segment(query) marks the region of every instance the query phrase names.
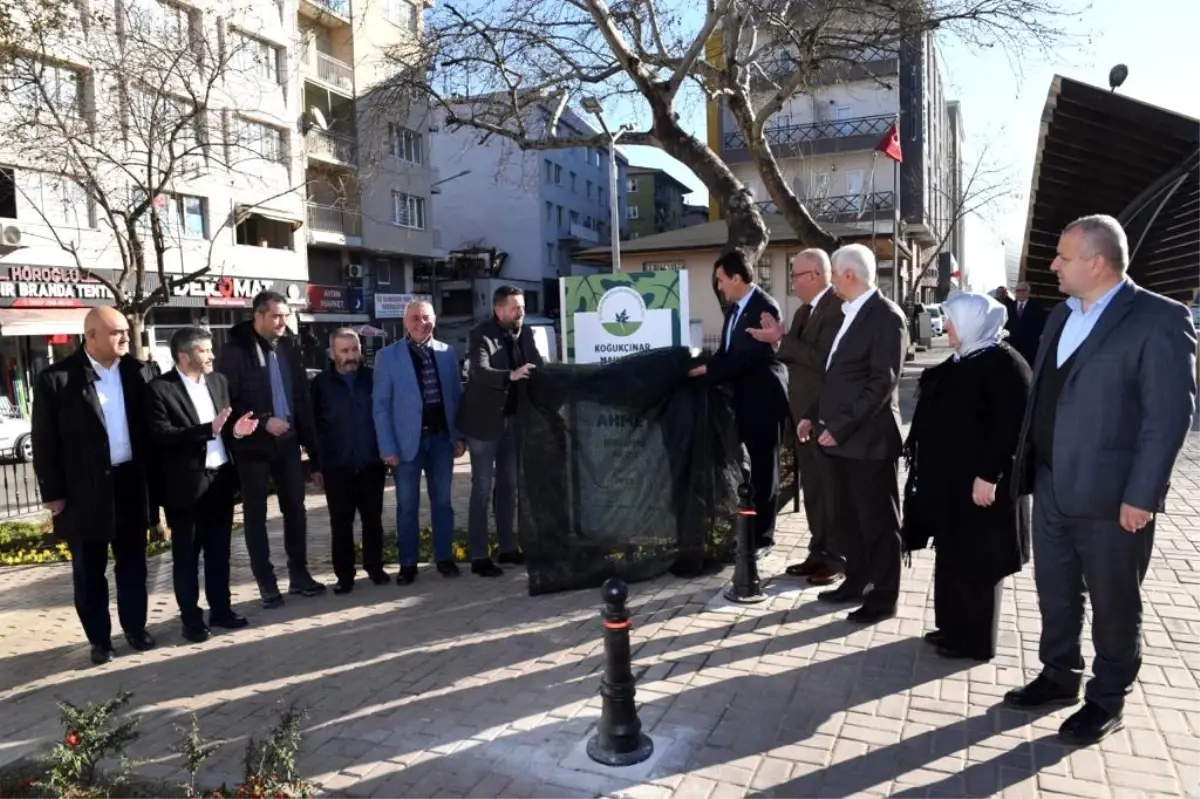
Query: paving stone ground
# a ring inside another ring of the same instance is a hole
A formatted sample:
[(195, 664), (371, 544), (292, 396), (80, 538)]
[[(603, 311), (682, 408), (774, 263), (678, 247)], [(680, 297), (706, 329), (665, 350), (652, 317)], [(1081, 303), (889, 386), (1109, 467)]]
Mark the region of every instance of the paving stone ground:
[[(194, 646), (181, 640), (170, 590), (169, 554), (151, 563), (151, 628), (161, 645), (147, 654), (132, 653), (117, 636), (119, 658), (105, 667), (89, 667), (72, 604), (68, 566), (0, 570), (0, 764), (60, 736), (54, 701), (88, 702), (132, 689), (143, 735), (133, 751), (149, 776), (179, 777), (175, 727), (195, 713), (204, 734), (228, 741), (206, 768), (218, 781), (237, 776), (246, 737), (263, 731), (290, 702), (309, 709), (300, 764), (331, 793), (351, 796), (550, 797), (901, 796), (1139, 797), (1200, 795), (1200, 606), (1200, 436), (1193, 434), (1177, 467), (1167, 514), (1159, 519), (1154, 558), (1146, 584), (1144, 667), (1128, 704), (1127, 729), (1092, 749), (1073, 750), (1057, 745), (1053, 733), (1068, 710), (1040, 716), (1000, 708), (1001, 695), (1036, 674), (1039, 619), (1030, 569), (1007, 581), (999, 656), (986, 666), (941, 661), (918, 637), (932, 622), (932, 557), (920, 552), (905, 575), (899, 613), (893, 620), (863, 630), (795, 584), (756, 608), (730, 614), (712, 603), (728, 573), (698, 580), (661, 579), (633, 586), (634, 652), (641, 720), (662, 753), (644, 778), (627, 772), (580, 770), (576, 751), (598, 719), (602, 651), (596, 591), (530, 598), (517, 570), (498, 580), (445, 580), (428, 571), (410, 588), (362, 584), (350, 597), (291, 598), (281, 611), (259, 610), (243, 545), (235, 543), (234, 598), (253, 626)], [(803, 517), (788, 506), (780, 521), (780, 552), (763, 567), (768, 575), (800, 556), (807, 539)], [(330, 580), (327, 516), (320, 496), (309, 497), (310, 551), (317, 575)], [(457, 466), (455, 503), (463, 523), (469, 465)], [(276, 522), (273, 552), (283, 555)]]

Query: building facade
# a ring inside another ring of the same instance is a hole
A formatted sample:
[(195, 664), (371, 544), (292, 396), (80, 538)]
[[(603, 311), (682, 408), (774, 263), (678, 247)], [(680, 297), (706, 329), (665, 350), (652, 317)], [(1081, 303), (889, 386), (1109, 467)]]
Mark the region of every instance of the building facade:
[[(439, 219), (434, 233), (440, 252), (446, 254), (445, 269), (438, 272), (436, 294), (444, 319), (471, 316), (481, 303), (490, 308), (490, 297), (473, 297), (473, 282), (481, 278), (497, 278), (525, 289), (528, 313), (555, 317), (559, 309), (558, 277), (592, 273), (599, 267), (576, 259), (578, 251), (611, 241), (610, 201), (615, 183), (617, 195), (619, 236), (626, 237), (628, 161), (618, 150), (615, 181), (609, 174), (609, 152), (603, 147), (575, 148), (522, 152), (496, 135), (481, 143), (479, 133), (467, 127), (442, 127), (431, 144), (431, 161), (439, 176), (458, 176), (438, 186)], [(558, 124), (559, 137), (594, 136), (598, 132), (568, 108)]]
[(637, 238), (677, 229), (684, 226), (685, 195), (691, 192), (689, 188), (662, 169), (647, 167), (629, 166), (628, 171), (627, 188), (628, 196), (627, 225), (629, 238)]
[[(927, 256), (915, 256), (931, 274), (919, 276), (931, 293), (936, 283), (936, 250), (952, 251), (958, 264), (964, 264), (961, 236), (948, 236), (961, 184), (961, 165), (955, 165), (961, 146), (961, 114), (956, 104), (952, 117), (944, 94), (937, 48), (932, 33), (907, 38), (894, 47), (873, 48), (857, 55), (855, 65), (834, 75), (814, 75), (812, 91), (791, 97), (768, 123), (765, 135), (790, 187), (819, 221), (851, 224), (890, 238), (897, 207), (901, 218), (901, 237), (918, 251), (929, 250)], [(708, 143), (752, 191), (764, 213), (776, 213), (730, 111), (720, 102), (709, 102)], [(874, 150), (896, 121), (899, 125), (903, 162), (896, 170), (892, 161)], [(881, 285), (890, 289), (891, 263), (880, 264)], [(721, 218), (716, 200), (710, 200), (710, 217)]]

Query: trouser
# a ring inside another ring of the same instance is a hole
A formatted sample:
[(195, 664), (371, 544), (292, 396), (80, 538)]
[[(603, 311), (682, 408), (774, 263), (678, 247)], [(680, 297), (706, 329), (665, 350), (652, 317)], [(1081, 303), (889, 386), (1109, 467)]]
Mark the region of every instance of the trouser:
[(515, 417), (505, 416), (500, 437), (495, 440), (468, 439), (472, 477), (468, 523), (470, 558), (475, 561), (488, 557), (488, 512), (494, 495), (497, 535), (501, 554), (517, 550), (516, 525), (518, 465), (517, 459), (518, 445)]
[(304, 504), (305, 494), (300, 457), (300, 444), (295, 436), (276, 440), (272, 455), (266, 458), (245, 456), (237, 460), (242, 495), (245, 539), (252, 571), (263, 597), (278, 593), (274, 566), (271, 562), (266, 519), (268, 490), (272, 479), (284, 521), (284, 545), (290, 582), (301, 586), (312, 580), (307, 567), (306, 517)]
[(834, 531), (830, 470), (833, 466), (828, 462), (830, 457), (821, 451), (815, 440), (797, 444), (796, 454), (806, 518), (810, 533), (809, 550), (809, 559), (820, 563), (832, 571), (841, 572), (845, 570), (845, 561)]
[(866, 599), (865, 606), (893, 609), (898, 599), (901, 571), (900, 509), (897, 460), (861, 460), (827, 455), (835, 500), (834, 521), (846, 560), (846, 586), (851, 590), (873, 585), (873, 589)]
[(977, 579), (958, 559), (948, 555), (938, 547), (935, 551), (934, 593), (935, 617), (938, 629), (943, 635), (947, 646), (973, 657), (988, 659), (995, 657), (999, 628), (999, 614), (1004, 580), (993, 583)]
[(75, 608), (88, 641), (93, 645), (111, 645), (111, 620), (109, 614), (109, 588), (106, 573), (110, 545), (113, 554), (119, 622), (125, 634), (136, 634), (145, 630), (148, 612), (146, 547), (147, 533), (143, 518), (134, 510), (145, 506), (144, 488), (133, 464), (123, 464), (113, 469), (114, 506), (116, 514), (113, 541), (71, 539), (68, 544), (72, 559), (72, 570)]
[(369, 575), (383, 571), (383, 536), (382, 517), (383, 495), (388, 469), (381, 463), (355, 469), (328, 469), (323, 472), (325, 492), (330, 517), (331, 539), (331, 553), (335, 575), (340, 583), (351, 583), (355, 580), (354, 521), (357, 512), (362, 528), (362, 566)]
[(425, 474), (427, 491), (430, 500), (434, 547), (434, 561), (453, 561), (454, 512), (451, 502), (451, 489), (454, 455), (454, 445), (447, 431), (422, 437), (416, 457), (408, 461), (402, 461), (396, 469), (398, 546), (401, 566), (416, 566), (419, 558), (419, 507), (421, 474)]
[(205, 625), (199, 604), (199, 561), (202, 554), (204, 561), (204, 592), (212, 617), (228, 616), (232, 613), (230, 585), (230, 551), (234, 509), (233, 494), (236, 477), (234, 467), (228, 464), (215, 472), (206, 473), (205, 479), (207, 486), (194, 504), (185, 508), (165, 508), (166, 521), (171, 531), (174, 590), (183, 626), (197, 630)]
[(778, 499), (779, 475), (779, 454), (781, 438), (781, 425), (778, 420), (764, 409), (763, 418), (739, 419), (738, 423), (740, 434), (748, 455), (750, 470), (747, 476), (754, 492), (753, 499), (756, 511), (754, 529), (756, 547), (771, 546), (774, 541)]
[(1100, 520), (1064, 517), (1056, 502), (1052, 473), (1046, 466), (1037, 467), (1032, 522), (1035, 579), (1042, 621), (1039, 651), (1045, 677), (1067, 687), (1079, 686), (1084, 666), (1081, 649), (1085, 591), (1089, 595), (1093, 613), (1092, 636), (1095, 653), (1092, 678), (1086, 686), (1086, 698), (1113, 715), (1123, 712), (1125, 699), (1137, 677), (1141, 664), (1142, 582), (1146, 574), (1153, 546), (1155, 519), (1138, 533), (1125, 532), (1117, 518)]

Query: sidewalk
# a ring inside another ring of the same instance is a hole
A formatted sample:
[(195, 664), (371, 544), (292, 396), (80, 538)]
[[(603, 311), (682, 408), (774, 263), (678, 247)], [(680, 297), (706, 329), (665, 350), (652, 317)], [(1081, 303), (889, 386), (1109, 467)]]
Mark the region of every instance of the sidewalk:
[[(1127, 709), (1127, 729), (1092, 749), (1073, 751), (1057, 745), (1053, 734), (1067, 710), (1040, 718), (998, 707), (1003, 692), (1036, 674), (1039, 621), (1030, 569), (1011, 580), (1005, 595), (1000, 656), (985, 666), (942, 661), (918, 639), (931, 623), (932, 556), (919, 552), (905, 578), (898, 618), (863, 630), (815, 599), (815, 590), (792, 585), (758, 608), (736, 612), (714, 600), (728, 574), (688, 582), (669, 577), (631, 586), (640, 719), (657, 746), (647, 774), (594, 767), (579, 752), (598, 716), (602, 646), (597, 591), (529, 598), (522, 573), (485, 581), (466, 575), (453, 582), (426, 571), (412, 588), (361, 586), (350, 597), (293, 598), (279, 611), (260, 611), (243, 546), (235, 536), (235, 598), (253, 626), (196, 646), (180, 640), (166, 555), (151, 561), (151, 626), (160, 648), (145, 654), (131, 653), (118, 636), (118, 660), (104, 667), (89, 667), (72, 604), (68, 566), (0, 570), (0, 763), (61, 735), (53, 702), (100, 700), (128, 688), (141, 718), (142, 739), (130, 754), (155, 760), (141, 770), (156, 777), (177, 774), (178, 762), (169, 755), (175, 727), (195, 711), (205, 735), (232, 740), (205, 767), (210, 776), (237, 778), (246, 735), (262, 733), (278, 710), (294, 702), (310, 712), (299, 768), (331, 792), (354, 796), (670, 797), (895, 795), (900, 796), (1183, 796), (1200, 794), (1200, 607), (1200, 436), (1193, 436), (1180, 460), (1146, 586), (1144, 667)], [(763, 566), (766, 577), (801, 555), (808, 534), (789, 504), (780, 518), (779, 554)], [(309, 497), (310, 551), (318, 575), (330, 581), (327, 516), (320, 497)], [(468, 465), (457, 465), (455, 501), (464, 527)], [(914, 365), (945, 357), (940, 347)]]

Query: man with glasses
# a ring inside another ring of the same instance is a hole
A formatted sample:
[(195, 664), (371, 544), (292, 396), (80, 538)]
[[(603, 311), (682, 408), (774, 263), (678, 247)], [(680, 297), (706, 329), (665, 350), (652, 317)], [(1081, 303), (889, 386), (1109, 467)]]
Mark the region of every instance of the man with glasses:
[[(776, 346), (778, 359), (788, 368), (790, 408), (794, 424), (804, 418), (819, 396), (826, 361), (843, 319), (841, 301), (831, 289), (831, 264), (828, 255), (819, 248), (803, 250), (792, 259), (790, 276), (793, 293), (803, 304), (795, 313), (789, 331), (770, 314), (762, 314), (759, 327), (748, 331), (756, 340)], [(796, 444), (796, 454), (802, 486), (806, 517), (810, 532), (809, 554), (804, 562), (789, 566), (786, 571), (791, 576), (807, 578), (810, 585), (832, 585), (845, 570), (845, 563), (830, 529), (832, 514), (827, 506), (829, 492), (823, 481), (825, 455), (814, 440)]]

